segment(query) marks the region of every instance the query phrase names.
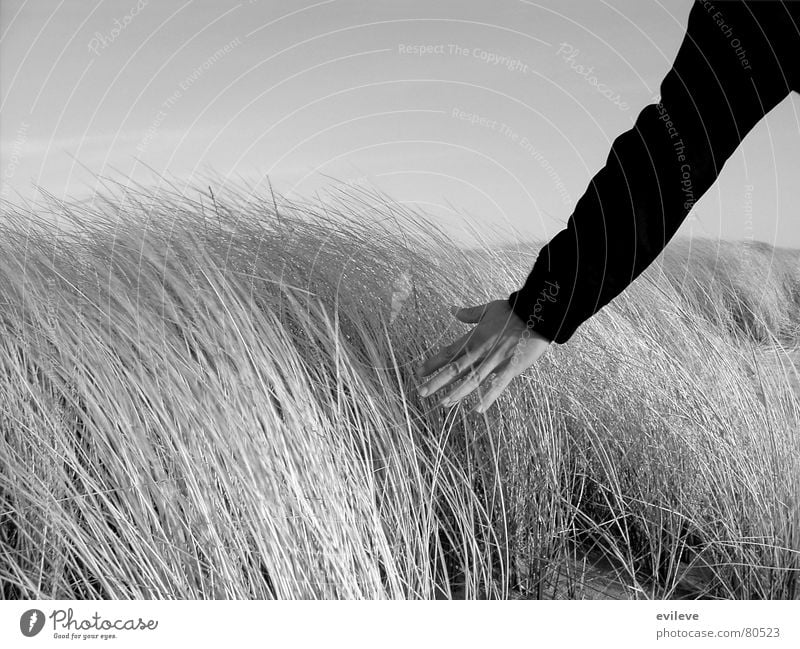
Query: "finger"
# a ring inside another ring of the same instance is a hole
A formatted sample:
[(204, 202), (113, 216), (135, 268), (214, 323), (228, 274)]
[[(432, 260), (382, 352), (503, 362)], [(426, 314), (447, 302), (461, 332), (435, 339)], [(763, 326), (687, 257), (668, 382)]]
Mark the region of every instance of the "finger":
[(483, 304), (477, 306), (461, 308), (452, 307), (451, 312), (459, 321), (466, 323), (478, 323), (482, 318), (489, 304)]
[(422, 377), (431, 374), (456, 359), (466, 351), (467, 342), (472, 332), (470, 332), (442, 348), (436, 353), (425, 360), (418, 372), (418, 376)]
[(513, 359), (508, 359), (499, 365), (496, 369), (493, 377), (483, 387), (483, 393), (474, 411), (480, 413), (485, 412), (508, 386), (521, 372), (514, 370)]
[(504, 355), (496, 352), (488, 356), (470, 372), (457, 388), (456, 388), (442, 400), (442, 405), (447, 406), (452, 405), (466, 397), (481, 385), (498, 366), (503, 363)]
[(445, 366), (441, 371), (431, 378), (419, 388), (418, 393), (424, 397), (429, 396), (469, 374), (473, 370), (473, 366), (478, 362), (480, 357), (478, 351), (467, 351), (455, 360)]

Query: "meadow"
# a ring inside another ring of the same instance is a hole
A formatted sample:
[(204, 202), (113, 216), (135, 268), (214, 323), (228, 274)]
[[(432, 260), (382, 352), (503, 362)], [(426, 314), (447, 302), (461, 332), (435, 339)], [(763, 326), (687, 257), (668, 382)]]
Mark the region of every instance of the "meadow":
[(291, 200), (243, 187), (191, 191), (110, 185), (93, 203), (47, 199), (35, 205), (3, 203), (0, 239), (0, 428), (0, 592), (3, 598), (749, 598), (800, 598), (800, 390), (795, 362), (800, 333), (800, 252), (761, 244), (678, 239), (626, 292), (512, 384), (485, 416), (471, 413), (468, 404), (445, 410), (415, 394), (414, 364), (467, 329), (449, 314), (449, 306), (477, 304), (506, 295), (523, 281), (536, 255), (537, 244), (470, 250), (459, 248), (425, 216), (372, 191), (347, 188), (319, 200)]

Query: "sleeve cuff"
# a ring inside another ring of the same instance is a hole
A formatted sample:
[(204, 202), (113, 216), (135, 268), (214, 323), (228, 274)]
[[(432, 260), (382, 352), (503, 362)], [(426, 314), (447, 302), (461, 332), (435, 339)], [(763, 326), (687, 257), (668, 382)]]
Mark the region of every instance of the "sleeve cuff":
[(565, 344), (572, 336), (579, 325), (568, 322), (563, 304), (564, 299), (569, 303), (569, 296), (563, 294), (563, 289), (557, 281), (544, 280), (532, 290), (528, 289), (528, 284), (520, 290), (509, 294), (508, 302), (512, 310), (525, 324), (528, 328), (552, 342), (559, 344)]

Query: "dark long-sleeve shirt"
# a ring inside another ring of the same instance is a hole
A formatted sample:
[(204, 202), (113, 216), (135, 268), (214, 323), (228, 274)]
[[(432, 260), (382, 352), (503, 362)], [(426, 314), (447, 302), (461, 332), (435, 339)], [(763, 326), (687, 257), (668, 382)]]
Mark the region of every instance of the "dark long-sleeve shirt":
[(660, 86), (660, 102), (646, 106), (638, 116), (633, 128), (615, 139), (604, 167), (599, 171), (578, 203), (566, 227), (541, 250), (524, 287), (508, 296), (512, 309), (529, 327), (551, 341), (564, 344), (582, 324), (626, 288), (663, 250), (695, 203), (715, 181), (724, 164), (755, 124), (792, 91), (800, 90), (800, 1), (697, 0), (690, 11), (687, 31), (673, 65)]

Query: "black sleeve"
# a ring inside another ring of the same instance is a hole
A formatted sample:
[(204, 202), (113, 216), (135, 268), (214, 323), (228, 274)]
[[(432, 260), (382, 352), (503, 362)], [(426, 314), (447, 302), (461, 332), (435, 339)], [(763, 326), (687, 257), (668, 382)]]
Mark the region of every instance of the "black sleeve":
[(797, 85), (798, 21), (797, 3), (755, 2), (698, 0), (689, 15), (687, 31), (673, 65), (660, 86), (661, 101), (643, 108), (632, 129), (615, 139), (604, 168), (599, 171), (578, 203), (567, 225), (541, 251), (523, 288), (508, 297), (512, 309), (529, 327), (555, 343), (565, 343), (580, 325), (626, 288), (659, 255), (695, 203), (715, 181), (724, 164), (755, 124)]

